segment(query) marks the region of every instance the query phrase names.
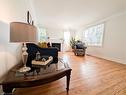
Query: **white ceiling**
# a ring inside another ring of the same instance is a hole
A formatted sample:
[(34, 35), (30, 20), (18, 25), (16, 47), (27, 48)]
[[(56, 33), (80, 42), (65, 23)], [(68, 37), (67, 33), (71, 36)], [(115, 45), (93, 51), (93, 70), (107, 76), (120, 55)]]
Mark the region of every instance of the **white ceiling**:
[(78, 28), (87, 24), (89, 24), (96, 21), (103, 19), (112, 15), (118, 13), (125, 11), (126, 11), (126, 0), (33, 0), (33, 3), (35, 10), (37, 21), (37, 23), (45, 27), (56, 28), (63, 28), (61, 29), (68, 28)]

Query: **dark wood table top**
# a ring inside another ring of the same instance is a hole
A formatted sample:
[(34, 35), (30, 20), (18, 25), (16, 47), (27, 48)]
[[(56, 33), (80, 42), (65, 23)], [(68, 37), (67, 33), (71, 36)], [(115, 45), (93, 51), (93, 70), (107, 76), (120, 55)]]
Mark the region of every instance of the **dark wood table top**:
[[(20, 87), (28, 87), (36, 85), (39, 85), (39, 82), (40, 80), (42, 85), (43, 84), (47, 82), (47, 80), (51, 81), (55, 80), (52, 78), (58, 77), (56, 78), (65, 76), (66, 72), (71, 72), (72, 69), (69, 67), (67, 63), (63, 62), (64, 61), (60, 59), (58, 63), (57, 62), (58, 66), (58, 69), (56, 69), (56, 65), (54, 64), (52, 64), (45, 69), (44, 68), (40, 68), (40, 72), (38, 73), (35, 72), (37, 71), (32, 71), (24, 73), (21, 73), (18, 71), (19, 67), (17, 66), (10, 70), (3, 81), (1, 82), (0, 83), (2, 85), (9, 85), (11, 87), (18, 87), (20, 84)], [(35, 82), (38, 82), (37, 84), (31, 84)]]

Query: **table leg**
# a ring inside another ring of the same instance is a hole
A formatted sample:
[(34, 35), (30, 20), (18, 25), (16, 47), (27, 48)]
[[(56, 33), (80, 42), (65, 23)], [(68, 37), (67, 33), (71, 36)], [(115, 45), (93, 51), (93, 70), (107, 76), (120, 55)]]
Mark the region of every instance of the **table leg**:
[(9, 87), (6, 85), (2, 85), (2, 90), (3, 88), (4, 95), (12, 95), (12, 92), (13, 88)]
[(66, 89), (68, 93), (69, 89), (70, 79), (71, 72), (72, 71), (68, 72), (66, 76), (67, 80), (66, 79), (67, 84), (67, 88)]

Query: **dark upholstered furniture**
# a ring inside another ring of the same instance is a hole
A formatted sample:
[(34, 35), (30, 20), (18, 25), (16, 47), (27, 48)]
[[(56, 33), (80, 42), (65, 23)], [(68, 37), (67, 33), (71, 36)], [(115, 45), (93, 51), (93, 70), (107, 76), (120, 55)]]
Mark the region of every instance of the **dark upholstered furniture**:
[(86, 48), (88, 47), (85, 47), (84, 43), (83, 43), (79, 41), (79, 42), (76, 43), (74, 49), (74, 54), (76, 55), (80, 55), (84, 56), (85, 54)]
[[(66, 88), (67, 92), (69, 91), (69, 87), (70, 81), (71, 70), (72, 70), (67, 63), (68, 62), (64, 62), (61, 58), (58, 62), (59, 65), (57, 66), (60, 68), (56, 68), (54, 64), (52, 64), (45, 69), (41, 69), (38, 74), (35, 74), (34, 70), (31, 70), (30, 72), (26, 72), (22, 73), (17, 71), (24, 65), (19, 64), (14, 66), (13, 68), (8, 71), (6, 75), (5, 74), (2, 80), (0, 80), (0, 84), (2, 87), (3, 92), (4, 92), (3, 94), (1, 93), (0, 95), (18, 95), (16, 93), (12, 93), (15, 91), (12, 89), (17, 88), (26, 88), (31, 87), (38, 86), (48, 83), (55, 81), (64, 77), (66, 77)], [(40, 95), (40, 93), (38, 94), (34, 94), (36, 95)], [(41, 95), (44, 95), (44, 93), (41, 93)]]
[(39, 50), (41, 56), (52, 56), (53, 57), (53, 61), (50, 63), (56, 63), (54, 64), (58, 63), (58, 49), (54, 47), (44, 48), (42, 48), (37, 45), (33, 43), (28, 43), (26, 44), (28, 49), (28, 51), (27, 49), (28, 55), (27, 64), (26, 65), (30, 67), (31, 67), (32, 63), (31, 65), (32, 60), (34, 60), (36, 56), (36, 54)]

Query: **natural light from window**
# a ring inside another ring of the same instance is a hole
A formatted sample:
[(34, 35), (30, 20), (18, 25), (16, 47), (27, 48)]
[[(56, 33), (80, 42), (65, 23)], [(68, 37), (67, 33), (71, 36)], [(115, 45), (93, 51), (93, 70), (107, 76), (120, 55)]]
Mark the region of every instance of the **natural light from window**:
[(103, 40), (104, 28), (104, 24), (103, 23), (101, 24), (97, 24), (99, 25), (92, 26), (88, 28), (84, 31), (84, 42), (85, 42), (87, 46), (102, 46)]
[(69, 42), (70, 44), (70, 32), (71, 31), (67, 30), (65, 31), (64, 32), (64, 51), (68, 51), (70, 47)]
[(46, 29), (42, 27), (39, 27), (38, 30), (38, 38), (39, 42), (45, 42), (47, 40), (47, 36)]
[(70, 32), (69, 31), (65, 31), (64, 34), (64, 41), (68, 46), (70, 39)]

